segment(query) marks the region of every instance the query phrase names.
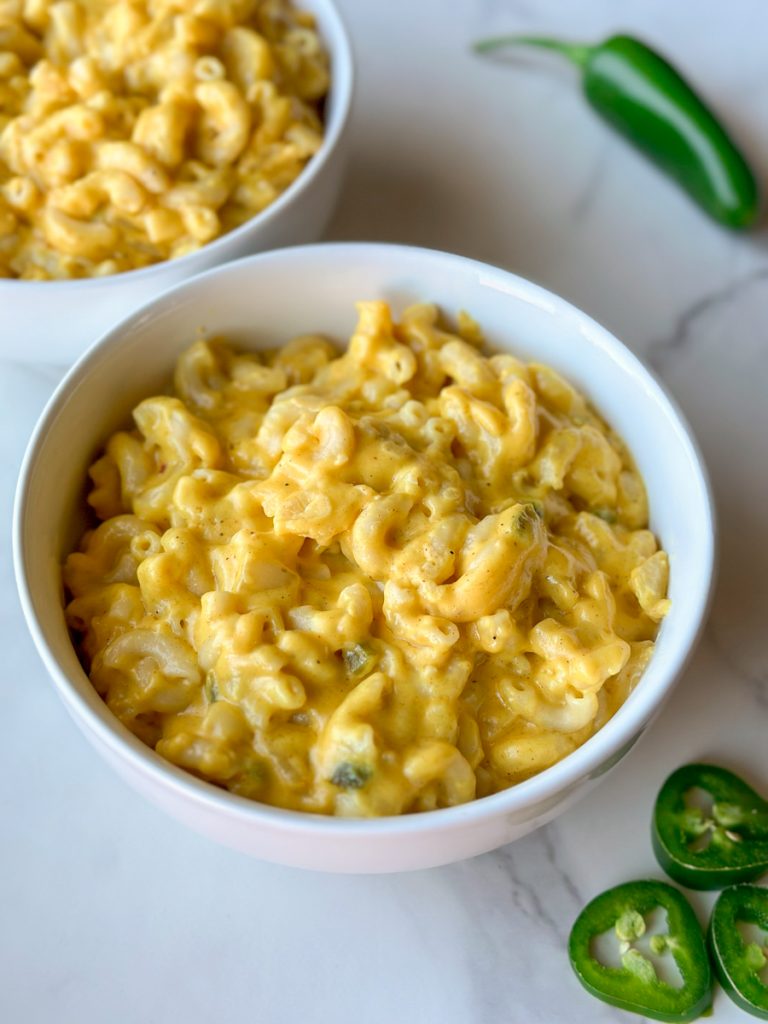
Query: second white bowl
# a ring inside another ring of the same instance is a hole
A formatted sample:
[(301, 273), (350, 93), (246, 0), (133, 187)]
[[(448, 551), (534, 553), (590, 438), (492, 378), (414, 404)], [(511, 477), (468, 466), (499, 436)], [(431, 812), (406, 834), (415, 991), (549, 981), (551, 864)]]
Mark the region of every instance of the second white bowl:
[(288, 245), (312, 242), (320, 237), (331, 216), (342, 184), (348, 149), (347, 133), (353, 86), (353, 61), (349, 38), (332, 0), (302, 0), (301, 6), (314, 14), (321, 37), (331, 57), (331, 85), (325, 108), (325, 135), (320, 149), (295, 180), (269, 207), (236, 229), (208, 243), (196, 252), (140, 269), (106, 277), (64, 281), (31, 281), (0, 278), (0, 356), (24, 362), (47, 362), (67, 366), (80, 356), (104, 331), (168, 288), (209, 268), (246, 255)]

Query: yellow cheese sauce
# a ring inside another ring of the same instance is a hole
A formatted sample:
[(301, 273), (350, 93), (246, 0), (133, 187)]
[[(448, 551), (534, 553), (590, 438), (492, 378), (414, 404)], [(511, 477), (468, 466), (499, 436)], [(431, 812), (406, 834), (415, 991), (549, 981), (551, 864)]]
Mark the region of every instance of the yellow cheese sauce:
[(649, 530), (645, 488), (624, 445), (575, 388), (547, 366), (523, 363), (509, 354), (485, 355), (480, 328), (464, 313), (452, 330), (430, 304), (410, 307), (396, 324), (384, 301), (360, 302), (358, 325), (344, 353), (319, 336), (303, 336), (272, 352), (236, 352), (223, 341), (197, 341), (178, 360), (171, 394), (147, 398), (133, 410), (134, 429), (114, 434), (92, 469), (89, 502), (100, 522), (66, 560), (67, 618), (95, 687), (119, 720), (163, 757), (203, 778), (254, 800), (296, 810), (350, 816), (391, 815), (451, 806), (505, 789), (561, 760), (604, 724), (636, 685), (652, 653), (659, 622), (667, 610), (668, 559)]

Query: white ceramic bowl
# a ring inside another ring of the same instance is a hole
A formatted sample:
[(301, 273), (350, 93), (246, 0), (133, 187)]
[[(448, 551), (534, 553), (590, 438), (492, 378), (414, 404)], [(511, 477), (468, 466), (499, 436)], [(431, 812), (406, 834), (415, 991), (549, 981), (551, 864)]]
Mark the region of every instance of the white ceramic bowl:
[[(15, 565), (23, 606), (37, 647), (67, 708), (93, 745), (128, 782), (175, 817), (208, 836), (261, 858), (301, 867), (350, 872), (386, 872), (435, 866), (493, 849), (538, 827), (583, 794), (630, 749), (666, 699), (698, 636), (707, 607), (713, 573), (714, 529), (710, 492), (700, 454), (677, 408), (641, 363), (607, 331), (562, 299), (512, 274), (456, 256), (412, 248), (371, 244), (331, 244), (281, 250), (225, 265), (177, 287), (112, 330), (77, 363), (53, 396), (32, 438), (21, 474), (15, 513)], [(165, 762), (124, 728), (94, 691), (77, 658), (64, 622), (59, 565), (82, 533), (85, 471), (106, 436), (126, 422), (133, 404), (167, 384), (175, 358), (203, 328), (249, 347), (274, 346), (297, 334), (317, 331), (347, 340), (356, 320), (354, 300), (377, 297), (390, 301), (398, 311), (415, 300), (436, 301), (449, 315), (466, 308), (480, 321), (492, 346), (553, 365), (579, 386), (631, 447), (648, 488), (653, 527), (670, 556), (672, 609), (662, 625), (653, 659), (640, 684), (607, 725), (565, 760), (509, 790), (454, 808), (387, 819), (343, 820), (271, 808), (222, 791)]]
[(270, 206), (243, 225), (184, 257), (104, 278), (37, 282), (0, 278), (0, 356), (27, 362), (48, 362), (68, 366), (107, 329), (168, 288), (211, 267), (252, 253), (319, 240), (332, 214), (342, 184), (347, 154), (347, 131), (353, 86), (353, 57), (348, 36), (332, 0), (301, 0), (301, 7), (314, 13), (319, 30), (331, 58), (331, 86), (325, 109), (325, 134), (322, 146), (294, 182)]

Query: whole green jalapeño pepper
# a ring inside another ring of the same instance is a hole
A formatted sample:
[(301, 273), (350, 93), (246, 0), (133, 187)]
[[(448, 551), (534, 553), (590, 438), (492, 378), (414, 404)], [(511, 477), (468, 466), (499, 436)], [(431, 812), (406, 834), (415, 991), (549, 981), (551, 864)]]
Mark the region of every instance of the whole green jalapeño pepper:
[(474, 45), (477, 52), (487, 52), (503, 46), (522, 44), (552, 49), (581, 67), (584, 92), (588, 101), (597, 113), (680, 184), (689, 195), (718, 222), (730, 228), (744, 228), (754, 224), (758, 214), (758, 192), (755, 179), (745, 158), (717, 119), (680, 73), (661, 56), (642, 42), (625, 35), (616, 35), (599, 44), (585, 45), (534, 36), (510, 36), (484, 40)]
[[(716, 973), (722, 986), (735, 1003), (748, 1012), (768, 1021), (768, 985), (762, 981), (760, 975), (768, 964), (768, 889), (750, 885), (740, 885), (725, 890), (719, 897), (713, 910), (708, 933), (708, 942)], [(763, 931), (763, 942), (744, 942), (737, 926), (741, 922), (756, 925)]]
[[(709, 1008), (712, 998), (712, 977), (703, 934), (692, 908), (680, 891), (665, 883), (656, 881), (637, 881), (620, 885), (601, 894), (587, 905), (576, 920), (569, 939), (569, 955), (571, 964), (582, 985), (593, 995), (615, 1006), (662, 1021), (683, 1022), (694, 1020)], [(674, 958), (682, 978), (682, 985), (674, 986), (660, 979), (650, 957), (638, 948), (637, 942), (646, 932), (646, 919), (657, 907), (666, 911), (668, 934), (652, 936), (649, 943), (651, 953), (660, 955), (668, 950)], [(595, 957), (592, 946), (597, 937), (613, 929), (620, 944), (621, 967), (606, 966)]]
[[(657, 859), (666, 873), (681, 884), (694, 889), (719, 889), (740, 882), (753, 880), (768, 870), (768, 803), (738, 776), (723, 768), (705, 764), (690, 764), (679, 768), (669, 776), (658, 794), (653, 815), (652, 840)], [(695, 790), (704, 791), (712, 800), (711, 812), (707, 813), (692, 804), (691, 798)]]

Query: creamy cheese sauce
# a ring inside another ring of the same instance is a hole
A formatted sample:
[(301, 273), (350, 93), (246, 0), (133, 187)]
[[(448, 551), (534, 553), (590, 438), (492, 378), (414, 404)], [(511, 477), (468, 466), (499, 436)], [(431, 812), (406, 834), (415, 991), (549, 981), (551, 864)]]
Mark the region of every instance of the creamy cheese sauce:
[(464, 313), (451, 331), (431, 305), (410, 307), (396, 324), (385, 302), (360, 302), (358, 325), (343, 355), (325, 339), (308, 335), (270, 353), (236, 352), (222, 341), (197, 341), (178, 361), (171, 395), (148, 398), (134, 409), (134, 429), (114, 434), (92, 469), (89, 502), (101, 522), (66, 561), (67, 615), (94, 685), (119, 720), (168, 760), (235, 793), (285, 808), (349, 816), (391, 815), (459, 804), (506, 788), (560, 761), (604, 724), (639, 681), (667, 607), (668, 560), (649, 529), (645, 488), (625, 447), (578, 391), (552, 369), (504, 354), (485, 355), (479, 327)]

